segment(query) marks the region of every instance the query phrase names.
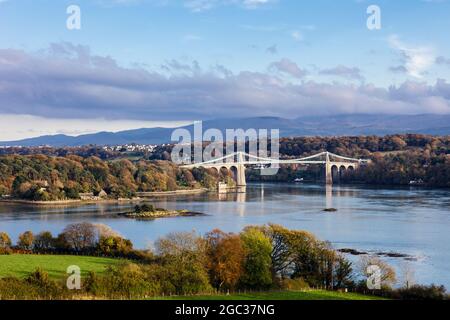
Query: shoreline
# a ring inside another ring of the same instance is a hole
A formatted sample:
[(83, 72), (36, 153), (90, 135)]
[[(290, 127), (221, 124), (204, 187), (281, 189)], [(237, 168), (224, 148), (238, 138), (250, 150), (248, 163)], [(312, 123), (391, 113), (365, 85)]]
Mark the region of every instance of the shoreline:
[(162, 196), (181, 195), (200, 194), (205, 193), (210, 191), (209, 189), (205, 188), (202, 188), (198, 189), (194, 189), (178, 190), (172, 191), (152, 192), (138, 192), (136, 193), (138, 197), (158, 197)]
[(200, 194), (208, 192), (209, 190), (205, 188), (200, 189), (180, 190), (171, 191), (153, 192), (137, 192), (138, 197), (129, 199), (125, 198), (113, 199), (85, 200), (79, 199), (67, 200), (45, 201), (36, 201), (20, 199), (16, 199), (10, 198), (0, 199), (0, 203), (19, 204), (34, 206), (56, 206), (79, 205), (91, 204), (104, 203), (137, 203), (145, 201), (149, 198), (156, 197), (171, 196)]

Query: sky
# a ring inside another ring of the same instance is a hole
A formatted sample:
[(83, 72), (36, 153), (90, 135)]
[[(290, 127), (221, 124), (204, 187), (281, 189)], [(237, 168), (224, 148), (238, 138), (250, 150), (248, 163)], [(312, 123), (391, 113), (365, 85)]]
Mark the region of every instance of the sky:
[[(0, 0), (0, 140), (11, 140), (48, 134), (75, 135), (105, 130), (109, 131), (158, 126), (172, 127), (198, 120), (231, 117), (274, 116), (293, 118), (309, 115), (386, 113), (387, 114), (450, 114), (450, 42), (447, 35), (450, 28), (450, 0), (302, 0), (57, 0)], [(381, 29), (370, 30), (367, 25), (369, 5), (378, 5), (381, 15)], [(72, 4), (80, 8), (80, 29), (68, 29), (67, 20), (74, 22), (68, 9)]]

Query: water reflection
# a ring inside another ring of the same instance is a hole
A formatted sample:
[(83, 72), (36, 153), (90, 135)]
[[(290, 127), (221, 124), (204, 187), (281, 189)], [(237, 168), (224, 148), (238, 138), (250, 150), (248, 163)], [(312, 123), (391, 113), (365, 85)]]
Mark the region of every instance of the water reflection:
[(325, 204), (325, 208), (333, 208), (333, 189), (332, 185), (326, 185), (325, 189), (325, 198), (326, 202)]

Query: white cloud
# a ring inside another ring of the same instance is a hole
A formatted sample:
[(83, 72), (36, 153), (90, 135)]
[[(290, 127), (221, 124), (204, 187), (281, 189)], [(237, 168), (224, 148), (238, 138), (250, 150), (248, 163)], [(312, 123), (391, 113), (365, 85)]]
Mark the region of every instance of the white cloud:
[[(388, 40), (392, 48), (398, 51), (401, 55), (404, 63), (404, 67), (408, 74), (416, 78), (422, 78), (425, 72), (435, 63), (436, 57), (433, 48), (425, 46), (415, 46), (408, 45), (402, 42), (397, 35), (391, 35)], [(400, 67), (396, 67), (397, 69)]]
[[(272, 63), (269, 68), (272, 72), (259, 72), (243, 71), (235, 73), (222, 66), (204, 69), (196, 61), (186, 62), (171, 60), (165, 63), (163, 73), (135, 67), (131, 68), (120, 67), (113, 58), (93, 55), (87, 47), (65, 43), (52, 45), (47, 54), (31, 54), (22, 50), (0, 49), (0, 114), (6, 115), (21, 114), (69, 119), (106, 119), (122, 121), (126, 119), (143, 121), (154, 120), (202, 119), (228, 117), (232, 115), (247, 116), (298, 116), (320, 114), (365, 113), (415, 114), (426, 113), (450, 113), (450, 84), (445, 80), (439, 80), (433, 85), (424, 82), (410, 81), (389, 88), (377, 87), (370, 84), (322, 83), (314, 81), (298, 81), (306, 73), (295, 62), (285, 59)], [(358, 75), (358, 70), (339, 68), (339, 74)], [(15, 125), (23, 121), (5, 121)], [(28, 122), (24, 128), (29, 129), (34, 127)]]

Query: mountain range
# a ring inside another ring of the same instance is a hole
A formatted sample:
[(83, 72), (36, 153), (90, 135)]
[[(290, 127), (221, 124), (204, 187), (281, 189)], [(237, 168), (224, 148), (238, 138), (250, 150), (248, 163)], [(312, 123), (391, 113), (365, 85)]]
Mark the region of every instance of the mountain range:
[[(226, 128), (235, 129), (242, 129), (246, 130), (250, 128), (261, 129), (280, 129), (280, 137), (307, 136), (337, 136), (380, 135), (407, 133), (417, 133), (435, 135), (450, 135), (450, 115), (436, 115), (432, 114), (414, 115), (381, 115), (353, 114), (349, 115), (311, 116), (291, 119), (285, 118), (271, 117), (236, 118), (209, 120), (203, 122), (203, 130), (215, 128), (225, 132)], [(0, 141), (0, 146), (41, 146), (45, 145), (57, 147), (91, 145), (120, 145), (133, 143), (142, 144), (155, 144), (170, 143), (173, 128), (144, 128), (117, 132), (101, 132), (76, 136), (58, 135), (49, 135), (14, 141)], [(193, 133), (193, 125), (182, 127)]]

